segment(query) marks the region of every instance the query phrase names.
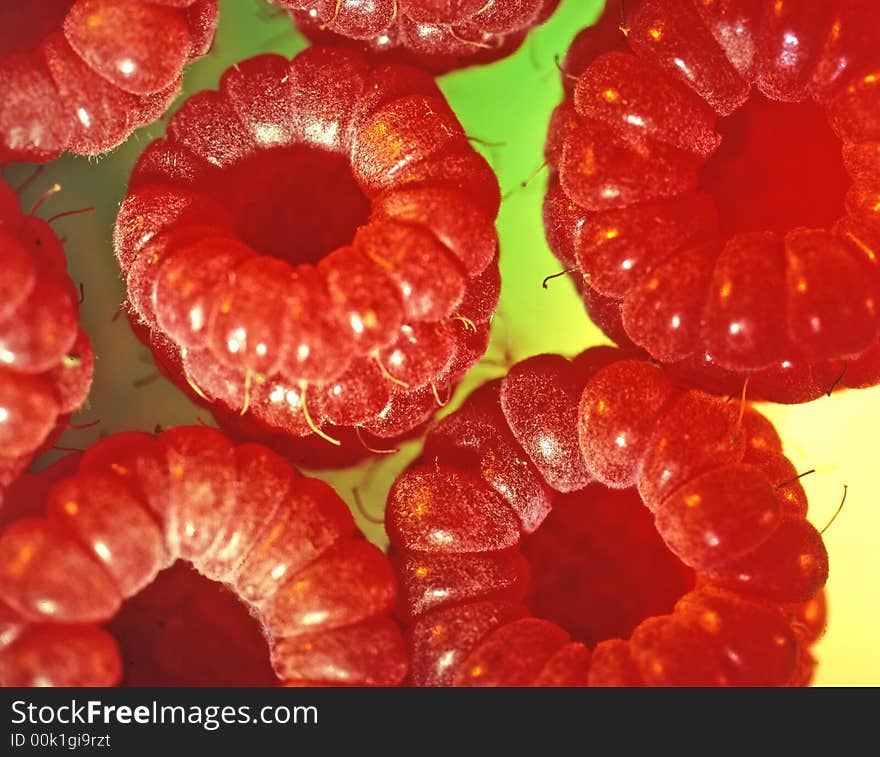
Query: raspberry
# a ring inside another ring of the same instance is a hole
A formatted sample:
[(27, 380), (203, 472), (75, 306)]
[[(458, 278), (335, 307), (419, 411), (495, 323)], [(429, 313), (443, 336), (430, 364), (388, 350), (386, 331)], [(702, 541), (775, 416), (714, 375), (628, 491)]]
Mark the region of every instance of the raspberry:
[(0, 503), (6, 487), (23, 471), (40, 451), (52, 445), (67, 425), (70, 415), (84, 403), (90, 389), (93, 369), (93, 354), (89, 340), (79, 325), (77, 292), (68, 274), (62, 244), (46, 222), (34, 216), (22, 214), (15, 193), (4, 183), (0, 181), (0, 266), (4, 270), (0, 287)]
[(474, 64), (490, 62), (508, 56), (518, 49), (529, 31), (547, 20), (559, 4), (559, 0), (378, 0), (366, 4), (356, 0), (268, 0), (273, 4), (287, 10), (300, 30), (315, 42), (354, 42), (365, 52), (376, 53), (401, 62), (412, 63), (437, 73)]
[(85, 156), (107, 151), (123, 142), (136, 128), (151, 123), (163, 113), (179, 91), (183, 66), (209, 52), (217, 22), (217, 0), (156, 0), (119, 3), (114, 0), (43, 0), (37, 3), (5, 3), (0, 12), (0, 28), (16, 31), (0, 40), (0, 164), (17, 161), (48, 162), (67, 150)]
[[(277, 679), (288, 684), (396, 685), (406, 673), (406, 659), (398, 627), (387, 617), (395, 598), (395, 581), (386, 557), (359, 535), (346, 505), (325, 483), (299, 475), (287, 462), (259, 444), (232, 445), (221, 433), (204, 428), (178, 427), (155, 437), (140, 433), (120, 433), (107, 438), (83, 454), (73, 475), (53, 473), (42, 518), (21, 510), (0, 535), (0, 615), (5, 626), (0, 654), (0, 681), (5, 685), (65, 685), (266, 683), (266, 642)], [(226, 585), (235, 596), (206, 592), (206, 579)], [(202, 626), (210, 625), (209, 640), (192, 630), (194, 609)], [(111, 635), (97, 626), (108, 622)]]
[(421, 425), (486, 348), (489, 324), (498, 298), (497, 240), (493, 224), (500, 203), (497, 181), (489, 166), (471, 147), (431, 76), (396, 65), (370, 65), (359, 52), (313, 47), (289, 61), (272, 54), (237, 64), (223, 75), (219, 92), (205, 91), (190, 98), (170, 121), (167, 138), (149, 145), (135, 168), (116, 224), (115, 250), (127, 283), (132, 320), (166, 374), (214, 411), (219, 420), (276, 446), (314, 433), (364, 453), (356, 437), (363, 430), (378, 438), (398, 437)]
[[(544, 211), (549, 243), (566, 267), (573, 268), (587, 308), (602, 329), (622, 345), (635, 344), (669, 367), (679, 381), (720, 392), (738, 391), (747, 375), (751, 397), (781, 402), (804, 402), (838, 387), (860, 387), (880, 383), (876, 203), (878, 118), (876, 50), (880, 42), (877, 10), (869, 3), (779, 5), (646, 0), (626, 4), (629, 52), (619, 31), (619, 9), (610, 6), (597, 27), (585, 30), (574, 42), (565, 65), (566, 97), (552, 118), (545, 151), (552, 173)], [(844, 161), (836, 156), (842, 140)]]
[(571, 361), (556, 355), (541, 355), (516, 364), (504, 378), (481, 387), (429, 432), (422, 457), (396, 481), (389, 495), (385, 521), (401, 586), (398, 612), (408, 625), (411, 683), (422, 685), (789, 685), (808, 681), (810, 645), (819, 637), (821, 622), (805, 632), (804, 614), (818, 615), (811, 603), (827, 577), (827, 556), (820, 536), (806, 520), (806, 497), (770, 423), (749, 407), (741, 410), (707, 394), (674, 389), (660, 368), (614, 348), (592, 348)]

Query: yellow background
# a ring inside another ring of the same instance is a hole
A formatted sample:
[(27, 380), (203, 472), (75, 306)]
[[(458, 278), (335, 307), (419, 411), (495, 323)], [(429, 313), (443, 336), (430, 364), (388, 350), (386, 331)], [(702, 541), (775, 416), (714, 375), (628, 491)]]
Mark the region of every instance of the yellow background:
[[(503, 293), (489, 354), (455, 396), (458, 402), (473, 385), (504, 372), (499, 366), (508, 351), (515, 360), (540, 352), (572, 354), (604, 339), (587, 320), (570, 281), (560, 279), (543, 291), (540, 280), (560, 268), (545, 244), (541, 220), (545, 173), (522, 190), (518, 185), (539, 169), (548, 116), (562, 93), (553, 56), (564, 53), (575, 33), (595, 19), (600, 0), (565, 0), (551, 22), (532, 35), (518, 54), (497, 64), (444, 76), (440, 84), (470, 135), (499, 146), (478, 146), (493, 164), (507, 198), (498, 221), (502, 247)], [(880, 617), (880, 558), (877, 547), (880, 530), (880, 464), (877, 459), (880, 418), (880, 389), (841, 393), (801, 407), (762, 407), (775, 423), (798, 470), (817, 469), (803, 482), (811, 500), (810, 520), (820, 529), (837, 509), (844, 483), (850, 486), (845, 508), (825, 536), (831, 559), (829, 631), (817, 650), (820, 661), (817, 685), (875, 685), (880, 683), (880, 649), (877, 628)], [(65, 239), (73, 278), (85, 283), (84, 323), (97, 349), (96, 377), (89, 404), (73, 422), (102, 421), (96, 428), (68, 431), (60, 444), (84, 448), (106, 433), (133, 428), (152, 430), (157, 423), (167, 427), (209, 417), (161, 379), (138, 389), (132, 383), (153, 374), (150, 353), (132, 337), (125, 319), (111, 320), (124, 296), (111, 246), (112, 223), (132, 165), (146, 144), (165, 129), (161, 123), (140, 131), (112, 154), (96, 159), (66, 157), (52, 164), (23, 198), (29, 204), (56, 180), (64, 187), (41, 211), (44, 215), (96, 204), (97, 213), (60, 220), (55, 227)], [(221, 23), (213, 54), (189, 69), (184, 82), (187, 93), (216, 85), (221, 71), (239, 59), (272, 50), (290, 55), (306, 45), (285, 17), (258, 0), (221, 0)], [(380, 517), (389, 483), (418, 451), (418, 443), (410, 443), (400, 454), (335, 474), (320, 473), (353, 505), (356, 486), (367, 511)], [(14, 186), (30, 174), (30, 166), (16, 166), (6, 173)], [(382, 527), (359, 519), (372, 540), (384, 544)]]

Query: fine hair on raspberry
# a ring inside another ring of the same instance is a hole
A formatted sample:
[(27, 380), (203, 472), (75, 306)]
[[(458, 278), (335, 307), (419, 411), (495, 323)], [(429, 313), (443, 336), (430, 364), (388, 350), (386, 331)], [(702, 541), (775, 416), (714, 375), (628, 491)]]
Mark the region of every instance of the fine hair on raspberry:
[(626, 3), (622, 32), (620, 8), (610, 2), (599, 24), (581, 32), (562, 67), (566, 96), (551, 118), (545, 153), (551, 172), (544, 213), (548, 241), (558, 258), (572, 271), (592, 319), (619, 344), (638, 347), (670, 368), (679, 382), (720, 393), (735, 393), (748, 376), (750, 397), (789, 403), (809, 401), (836, 388), (872, 386), (880, 382), (880, 301), (878, 199), (880, 113), (880, 13), (875, 3), (703, 3), (696, 0), (634, 0)]
[(189, 98), (170, 121), (167, 137), (149, 144), (134, 169), (115, 229), (115, 251), (127, 285), (127, 299), (136, 332), (153, 350), (161, 369), (193, 397), (213, 409), (219, 422), (253, 438), (323, 436), (324, 442), (366, 448), (351, 439), (364, 433), (383, 440), (411, 432), (443, 405), (458, 381), (484, 354), (500, 287), (494, 224), (500, 201), (497, 179), (485, 160), (475, 152), (432, 77), (415, 69), (369, 61), (359, 52), (316, 46), (290, 60), (267, 54), (241, 62), (223, 74), (219, 91), (203, 91)]
[(829, 568), (821, 535), (806, 521), (806, 496), (771, 424), (748, 406), (737, 407), (705, 393), (675, 389), (660, 368), (621, 350), (599, 347), (568, 360), (558, 355), (540, 355), (516, 364), (504, 378), (479, 388), (460, 409), (430, 429), (422, 457), (398, 478), (389, 495), (385, 521), (401, 586), (398, 612), (409, 626), (410, 682), (416, 685), (806, 686), (815, 664), (809, 649), (824, 627), (823, 587)]
[(49, 162), (68, 150), (79, 155), (95, 155), (112, 149), (128, 138), (134, 130), (158, 120), (180, 91), (184, 66), (210, 51), (217, 23), (217, 0), (20, 0), (0, 6), (0, 27), (5, 33), (0, 38), (0, 164), (20, 161)]
[[(397, 589), (388, 559), (358, 532), (347, 506), (327, 484), (301, 475), (287, 462), (259, 444), (234, 445), (218, 431), (199, 427), (176, 427), (157, 436), (125, 431), (108, 437), (82, 454), (74, 470), (52, 476), (43, 501), (26, 500), (41, 489), (39, 482), (23, 493), (17, 517), (7, 518), (0, 540), (0, 686), (109, 686), (127, 682), (139, 685), (267, 684), (265, 670), (287, 685), (396, 685), (405, 675), (407, 664), (399, 628), (389, 617)], [(227, 634), (256, 648), (244, 670), (235, 670), (237, 645), (224, 649), (210, 640), (174, 633), (176, 600), (191, 595), (195, 604), (213, 612), (203, 630), (212, 637)], [(197, 584), (208, 580), (226, 585), (239, 601), (232, 607), (203, 599)], [(173, 581), (159, 573), (178, 561), (188, 562), (200, 575), (172, 566)], [(142, 650), (152, 651), (158, 659), (140, 660)], [(241, 628), (256, 623), (250, 638)]]

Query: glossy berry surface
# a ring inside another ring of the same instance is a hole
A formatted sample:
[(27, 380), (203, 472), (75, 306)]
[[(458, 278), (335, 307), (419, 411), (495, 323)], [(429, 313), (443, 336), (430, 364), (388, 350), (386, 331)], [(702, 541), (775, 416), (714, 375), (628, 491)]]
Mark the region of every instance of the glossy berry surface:
[[(559, 269), (543, 242), (543, 229), (537, 214), (544, 183), (537, 179), (522, 191), (516, 187), (538, 167), (548, 117), (561, 96), (553, 55), (566, 49), (573, 33), (591, 19), (597, 4), (590, 0), (568, 2), (515, 56), (497, 66), (476, 67), (441, 81), (441, 88), (468, 133), (505, 146), (492, 148), (472, 138), (496, 171), (505, 197), (498, 227), (504, 254), (501, 263), (504, 286), (490, 352), (469, 376), (462, 390), (494, 372), (498, 363), (545, 351), (571, 355), (602, 338), (587, 322), (580, 299), (568, 281), (557, 281), (547, 291), (538, 286), (544, 276)], [(877, 529), (870, 498), (875, 489), (870, 449), (877, 389), (854, 392), (798, 407), (760, 408), (774, 420), (798, 472), (816, 467), (818, 474), (803, 479), (810, 496), (810, 520), (818, 526), (828, 522), (840, 500), (842, 482), (849, 483), (849, 497), (841, 515), (824, 536), (834, 567), (829, 587), (832, 617), (831, 633), (811, 654), (819, 658), (818, 684), (872, 683), (877, 677), (875, 646), (870, 632), (875, 567), (871, 535)], [(98, 356), (95, 387), (86, 410), (72, 421), (79, 427), (100, 419), (97, 429), (68, 431), (59, 445), (84, 448), (90, 440), (123, 428), (155, 429), (210, 418), (164, 380), (156, 380), (149, 352), (134, 337), (123, 317), (110, 321), (125, 296), (111, 248), (111, 228), (125, 190), (119, 180), (128, 176), (140, 150), (166, 126), (158, 122), (144, 141), (144, 131), (97, 162), (67, 156), (48, 167), (39, 184), (64, 183), (62, 209), (96, 205), (98, 212), (84, 220), (52, 225), (66, 241), (72, 279), (85, 283), (85, 300), (81, 310)], [(272, 36), (274, 48), (288, 57), (298, 46), (286, 14), (255, 13), (253, 4), (223, 1), (223, 26), (216, 50), (185, 75), (188, 92), (215, 85), (225, 68), (259, 51)], [(190, 583), (191, 570), (179, 562), (174, 571), (163, 571), (150, 587), (161, 594), (157, 602), (146, 589), (116, 616), (124, 621), (154, 618), (160, 607), (174, 619), (175, 636), (169, 647), (190, 656), (194, 650), (183, 639), (190, 627), (194, 638), (208, 641), (204, 621), (221, 615)], [(352, 487), (357, 486), (364, 509), (376, 514), (389, 486), (421, 441), (403, 445), (378, 443), (361, 430), (371, 447), (402, 447), (401, 453), (371, 460), (358, 469), (320, 474), (353, 504)], [(532, 553), (527, 553), (532, 577), (524, 605), (534, 616), (555, 622), (576, 638), (584, 638), (556, 601), (538, 607), (533, 600), (553, 583), (557, 567), (550, 561), (541, 584)], [(578, 511), (559, 498), (535, 535), (551, 537), (554, 515), (577, 536), (580, 523), (589, 542), (593, 520), (564, 519)], [(149, 665), (151, 656), (131, 645), (144, 646), (145, 639), (111, 628), (123, 657)], [(196, 626), (165, 594), (164, 580), (180, 581), (181, 593), (198, 601)], [(651, 513), (642, 506), (640, 519), (613, 541), (622, 554), (635, 554), (622, 538), (627, 532), (637, 536), (646, 525), (656, 533)], [(382, 547), (386, 542), (384, 530), (360, 518), (365, 534)], [(16, 186), (26, 180), (31, 169), (22, 165), (8, 168), (5, 177)], [(640, 507), (631, 489), (623, 500), (622, 521), (629, 524), (628, 508)], [(265, 672), (264, 642), (257, 627), (255, 650), (263, 663), (252, 672)], [(669, 614), (672, 605), (634, 609), (633, 614)], [(231, 620), (226, 638), (253, 638)], [(627, 640), (626, 631), (601, 629), (594, 634), (612, 633)], [(671, 586), (664, 603), (682, 589)], [(10, 492), (0, 515), (14, 502)], [(528, 536), (520, 541), (523, 552), (528, 552)], [(662, 541), (658, 548), (675, 563)], [(556, 552), (554, 539), (549, 539), (548, 552)], [(334, 451), (334, 446), (321, 442), (319, 448)], [(741, 378), (729, 391), (741, 390)], [(584, 511), (602, 512), (599, 504)], [(361, 447), (354, 433), (351, 447)]]
[(82, 155), (100, 154), (120, 144), (137, 128), (157, 120), (180, 90), (183, 66), (209, 52), (217, 22), (217, 0), (134, 0), (125, 3), (114, 0), (41, 0), (37, 2), (5, 2), (0, 9), (0, 29), (15, 31), (0, 38), (0, 164), (19, 161), (48, 162), (67, 150)]
[(410, 682), (419, 685), (791, 685), (808, 681), (809, 647), (820, 632), (804, 632), (803, 606), (819, 594), (828, 574), (827, 556), (820, 534), (806, 521), (806, 496), (771, 424), (751, 408), (728, 404), (705, 393), (675, 389), (659, 367), (612, 348), (593, 348), (570, 361), (558, 355), (539, 355), (515, 365), (503, 379), (485, 385), (429, 432), (422, 457), (396, 481), (389, 496), (385, 520), (402, 591), (398, 611), (409, 626)]
[(475, 152), (432, 78), (410, 67), (369, 63), (360, 53), (321, 47), (308, 49), (290, 61), (272, 54), (243, 61), (223, 74), (219, 90), (193, 95), (170, 121), (167, 138), (149, 144), (135, 168), (116, 224), (115, 245), (135, 331), (152, 348), (161, 369), (194, 397), (210, 406), (223, 425), (278, 443), (315, 434), (363, 455), (362, 433), (384, 439), (406, 434), (429, 418), (457, 382), (483, 354), (500, 287), (494, 222), (500, 202), (497, 180), (485, 160)]
[(544, 212), (549, 244), (574, 275), (593, 319), (618, 343), (637, 346), (672, 370), (678, 381), (720, 393), (735, 393), (748, 375), (751, 397), (789, 403), (808, 401), (839, 387), (864, 387), (880, 382), (876, 199), (880, 18), (873, 3), (744, 3), (644, 0), (625, 4), (626, 35), (619, 30), (620, 10), (610, 6), (597, 26), (586, 30), (575, 40), (563, 69), (566, 97), (552, 118), (545, 152), (552, 171)]
[(93, 360), (91, 343), (79, 324), (78, 293), (68, 274), (65, 254), (61, 242), (46, 222), (35, 216), (22, 214), (17, 196), (8, 185), (0, 181), (0, 352), (0, 504), (5, 489), (30, 463), (37, 454), (50, 446), (67, 425), (70, 415), (84, 403), (91, 387)]
[(520, 46), (530, 30), (544, 22), (556, 9), (560, 0), (370, 0), (269, 0), (272, 4), (289, 11), (296, 25), (312, 40), (359, 45), (365, 52), (377, 54), (437, 72), (493, 61), (511, 54)]
[[(134, 432), (111, 435), (79, 457), (77, 471), (47, 471), (51, 487), (26, 481), (15, 491), (14, 516), (6, 515), (0, 539), (0, 682), (4, 685), (267, 685), (272, 679), (288, 685), (395, 685), (405, 676), (407, 664), (400, 632), (389, 616), (397, 589), (387, 557), (361, 537), (346, 506), (326, 483), (299, 475), (291, 465), (264, 447), (252, 444), (235, 446), (217, 430), (179, 426), (156, 437)], [(32, 496), (47, 487), (44, 500)], [(211, 581), (227, 588), (211, 591)]]

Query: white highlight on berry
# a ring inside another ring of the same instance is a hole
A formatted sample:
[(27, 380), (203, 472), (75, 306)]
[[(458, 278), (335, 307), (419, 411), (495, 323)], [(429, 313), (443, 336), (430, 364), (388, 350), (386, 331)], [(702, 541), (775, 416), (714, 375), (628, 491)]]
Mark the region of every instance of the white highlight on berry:
[(454, 650), (448, 650), (439, 657), (437, 665), (439, 670), (444, 670), (450, 666), (455, 660), (456, 654)]
[(286, 573), (287, 567), (285, 564), (279, 564), (272, 570), (270, 574), (272, 579), (277, 580), (279, 579)]
[(306, 141), (311, 142), (324, 147), (331, 148), (334, 146), (339, 130), (339, 123), (334, 121), (323, 123), (317, 119), (314, 123), (310, 123), (306, 128), (304, 134)]
[(444, 530), (440, 529), (431, 533), (431, 541), (432, 541), (439, 545), (447, 545), (453, 543), (453, 538), (451, 534)]
[(736, 665), (741, 665), (741, 656), (729, 647), (725, 649), (725, 653), (730, 660)]
[(783, 39), (783, 48), (779, 57), (781, 64), (786, 67), (793, 66), (797, 63), (797, 49), (799, 46), (799, 40), (797, 36), (790, 32), (785, 32)]
[(254, 135), (258, 143), (265, 145), (269, 145), (281, 143), (285, 141), (285, 135), (283, 130), (279, 125), (273, 124), (260, 124), (254, 127)]
[(89, 128), (91, 124), (90, 117), (88, 113), (84, 108), (81, 107), (77, 109), (77, 116), (80, 121), (84, 127)]
[(558, 447), (554, 439), (548, 436), (542, 436), (538, 442), (539, 447), (546, 458), (551, 459), (558, 453)]
[(15, 354), (11, 351), (5, 348), (0, 348), (0, 363), (8, 364), (12, 364), (15, 359)]
[(204, 311), (199, 305), (190, 309), (189, 316), (190, 326), (193, 331), (199, 331), (204, 327), (205, 323)]
[(134, 61), (128, 58), (124, 58), (119, 64), (118, 68), (121, 73), (126, 76), (130, 76), (135, 71), (136, 67)]
[(683, 59), (676, 57), (673, 60), (674, 64), (686, 75), (688, 79), (693, 80), (694, 77), (693, 74)]
[(0, 631), (0, 649), (13, 641), (20, 629), (16, 627), (9, 627), (5, 629), (7, 630)]
[(432, 37), (440, 37), (442, 34), (441, 30), (437, 27), (426, 24), (418, 24), (416, 28), (418, 36), (424, 39), (428, 39)]
[(36, 602), (36, 607), (39, 612), (45, 615), (54, 615), (58, 609), (57, 603), (51, 600), (45, 599)]
[(227, 348), (229, 352), (235, 354), (242, 350), (246, 343), (247, 335), (245, 329), (238, 327), (240, 328), (235, 329), (231, 337), (227, 341)]
[(104, 542), (99, 541), (93, 544), (93, 549), (103, 560), (108, 561), (111, 559), (112, 555), (111, 551), (108, 547)]
[(329, 612), (325, 610), (313, 611), (302, 616), (301, 623), (306, 626), (320, 624), (326, 620), (329, 615)]
[(6, 422), (9, 417), (9, 412), (6, 407), (0, 406), (0, 423)]

